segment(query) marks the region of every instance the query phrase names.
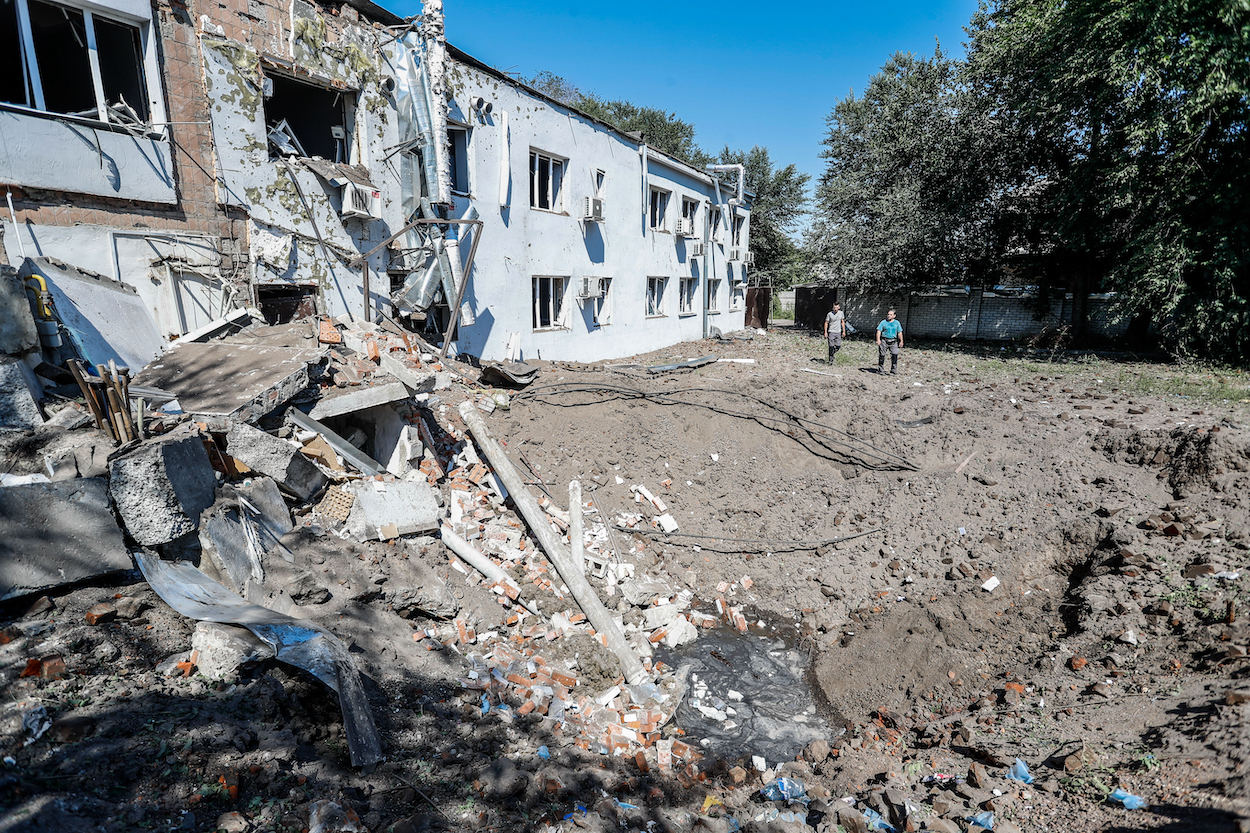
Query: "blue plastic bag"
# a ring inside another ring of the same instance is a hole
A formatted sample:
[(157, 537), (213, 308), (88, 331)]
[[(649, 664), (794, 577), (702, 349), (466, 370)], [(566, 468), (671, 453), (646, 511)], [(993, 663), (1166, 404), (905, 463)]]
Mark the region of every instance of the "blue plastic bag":
[(1018, 758), (1007, 772), (1006, 777), (1011, 780), (1015, 780), (1027, 784), (1031, 784), (1034, 780), (1029, 771), (1027, 763)]
[(545, 745), (541, 745), (537, 750), (537, 754), (541, 759), (546, 760), (550, 760), (550, 753), (549, 748)]
[(1133, 794), (1129, 793), (1121, 788), (1118, 788), (1108, 795), (1108, 800), (1120, 803), (1128, 810), (1134, 810), (1141, 809), (1147, 806), (1143, 798)]
[(992, 830), (994, 825), (994, 813), (990, 811), (983, 811), (967, 818), (969, 822), (987, 830)]
[(802, 800), (805, 796), (805, 788), (801, 781), (789, 778), (781, 777), (761, 789), (761, 793), (767, 798), (774, 801), (785, 800)]
[(867, 822), (868, 830), (881, 830), (887, 833), (897, 833), (896, 829), (882, 818), (878, 812), (871, 808), (865, 808), (862, 813)]

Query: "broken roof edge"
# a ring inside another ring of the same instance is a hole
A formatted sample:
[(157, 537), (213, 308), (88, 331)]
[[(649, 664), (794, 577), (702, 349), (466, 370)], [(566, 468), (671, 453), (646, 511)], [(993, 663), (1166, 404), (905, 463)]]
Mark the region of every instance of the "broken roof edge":
[[(551, 105), (566, 111), (604, 128), (631, 145), (637, 150), (645, 144), (634, 135), (571, 105), (561, 102), (537, 89), (474, 57), (449, 42), (446, 45), (449, 57), (456, 61), (473, 67), (510, 84)], [(714, 178), (687, 161), (651, 145), (647, 145), (649, 155), (653, 155), (660, 164), (667, 164), (678, 171), (692, 176), (706, 185), (714, 186)], [(754, 197), (753, 193), (746, 191), (749, 196)], [(722, 187), (728, 187), (722, 182)]]
[(353, 8), (370, 19), (387, 26), (393, 26), (405, 24), (413, 18), (404, 18), (369, 0), (345, 0), (345, 4)]

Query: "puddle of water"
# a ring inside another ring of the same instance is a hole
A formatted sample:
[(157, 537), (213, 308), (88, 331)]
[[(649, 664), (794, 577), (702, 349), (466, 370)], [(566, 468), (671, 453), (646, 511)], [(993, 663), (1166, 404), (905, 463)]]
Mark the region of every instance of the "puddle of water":
[(807, 681), (807, 656), (778, 638), (720, 629), (700, 634), (699, 640), (675, 651), (662, 652), (659, 657), (686, 678), (687, 691), (676, 713), (676, 722), (709, 758), (735, 760), (760, 755), (771, 765), (792, 759), (810, 741), (831, 736), (830, 726), (818, 712), (816, 698)]

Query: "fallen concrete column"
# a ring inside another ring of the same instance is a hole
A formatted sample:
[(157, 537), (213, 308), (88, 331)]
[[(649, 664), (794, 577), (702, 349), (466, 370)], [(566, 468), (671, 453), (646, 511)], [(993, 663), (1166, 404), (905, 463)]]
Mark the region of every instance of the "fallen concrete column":
[(198, 529), (201, 514), (213, 504), (216, 479), (201, 437), (193, 428), (185, 426), (110, 462), (109, 490), (128, 533), (141, 545), (152, 546), (167, 543)]
[(107, 483), (103, 478), (86, 478), (54, 483), (38, 483), (0, 488), (0, 601), (133, 569), (122, 534), (110, 510)]
[(287, 421), (299, 428), (319, 434), (335, 452), (364, 474), (372, 476), (382, 474), (384, 470), (381, 465), (326, 426), (295, 408), (290, 408), (286, 415)]
[[(405, 400), (409, 397), (408, 389), (399, 381), (383, 383), (376, 383), (372, 385), (324, 395), (314, 406), (308, 415), (319, 421), (365, 410), (375, 407)], [(433, 390), (433, 374), (431, 373), (430, 389)]]
[(617, 657), (627, 682), (633, 684), (645, 681), (647, 676), (638, 656), (629, 646), (622, 629), (614, 617), (605, 607), (584, 576), (583, 567), (574, 564), (572, 557), (552, 528), (548, 519), (503, 449), (490, 434), (480, 413), (472, 402), (463, 402), (458, 409), (479, 449), (490, 463), (495, 474), (502, 482), (560, 576), (596, 631), (604, 636), (608, 647)]
[(43, 425), (44, 420), (28, 385), (26, 376), (20, 362), (15, 359), (0, 360), (0, 427), (6, 428), (33, 429)]
[[(492, 582), (502, 582), (512, 587), (516, 587), (516, 583), (505, 570), (477, 550), (466, 540), (453, 531), (449, 526), (443, 525), (441, 529), (442, 540), (453, 553)], [(518, 598), (514, 600), (532, 613), (539, 614), (538, 608), (531, 603)]]
[(293, 445), (264, 431), (243, 423), (235, 423), (226, 434), (227, 451), (230, 455), (252, 469), (274, 479), (289, 492), (302, 500), (307, 501), (320, 492), (327, 482), (322, 472)]

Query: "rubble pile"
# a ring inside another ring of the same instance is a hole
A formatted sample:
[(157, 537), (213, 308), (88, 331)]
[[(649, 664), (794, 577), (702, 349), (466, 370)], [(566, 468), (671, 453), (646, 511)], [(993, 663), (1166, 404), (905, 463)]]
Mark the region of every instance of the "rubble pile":
[[(1170, 728), (1176, 713), (1200, 713), (1220, 731), (1205, 738), (1227, 761), (1244, 761), (1247, 560), (1246, 445), (1232, 428), (1214, 441), (1105, 425), (1092, 452), (1158, 490), (1131, 494), (1105, 474), (1087, 474), (1062, 523), (1028, 528), (1005, 468), (958, 461), (936, 470), (857, 471), (809, 490), (822, 501), (828, 524), (774, 543), (777, 518), (737, 501), (746, 481), (721, 428), (686, 461), (672, 448), (623, 451), (560, 441), (556, 425), (517, 424), (532, 398), (487, 386), (468, 364), (445, 365), (414, 335), (388, 325), (312, 318), (274, 327), (254, 322), (213, 329), (213, 340), (181, 342), (129, 379), (129, 434), (88, 406), (92, 382), (64, 381), (41, 398), (40, 424), (2, 431), (0, 671), (10, 696), (0, 718), (6, 750), (0, 797), (47, 829), (362, 830), (396, 833), (421, 829), (943, 831), (1056, 829), (1074, 813), (1106, 820), (1193, 798), (1194, 740)], [(925, 513), (903, 537), (872, 529), (866, 503), (831, 504), (845, 482), (886, 503), (908, 493)], [(934, 510), (925, 477), (977, 498), (956, 524)], [(49, 785), (95, 768), (111, 776), (68, 804)], [(795, 455), (792, 429), (759, 429)], [(1096, 728), (1120, 721), (1137, 727), (1117, 735)], [(768, 494), (780, 513), (797, 498)], [(715, 372), (760, 373), (743, 362)], [(564, 379), (587, 371), (549, 364)]]

